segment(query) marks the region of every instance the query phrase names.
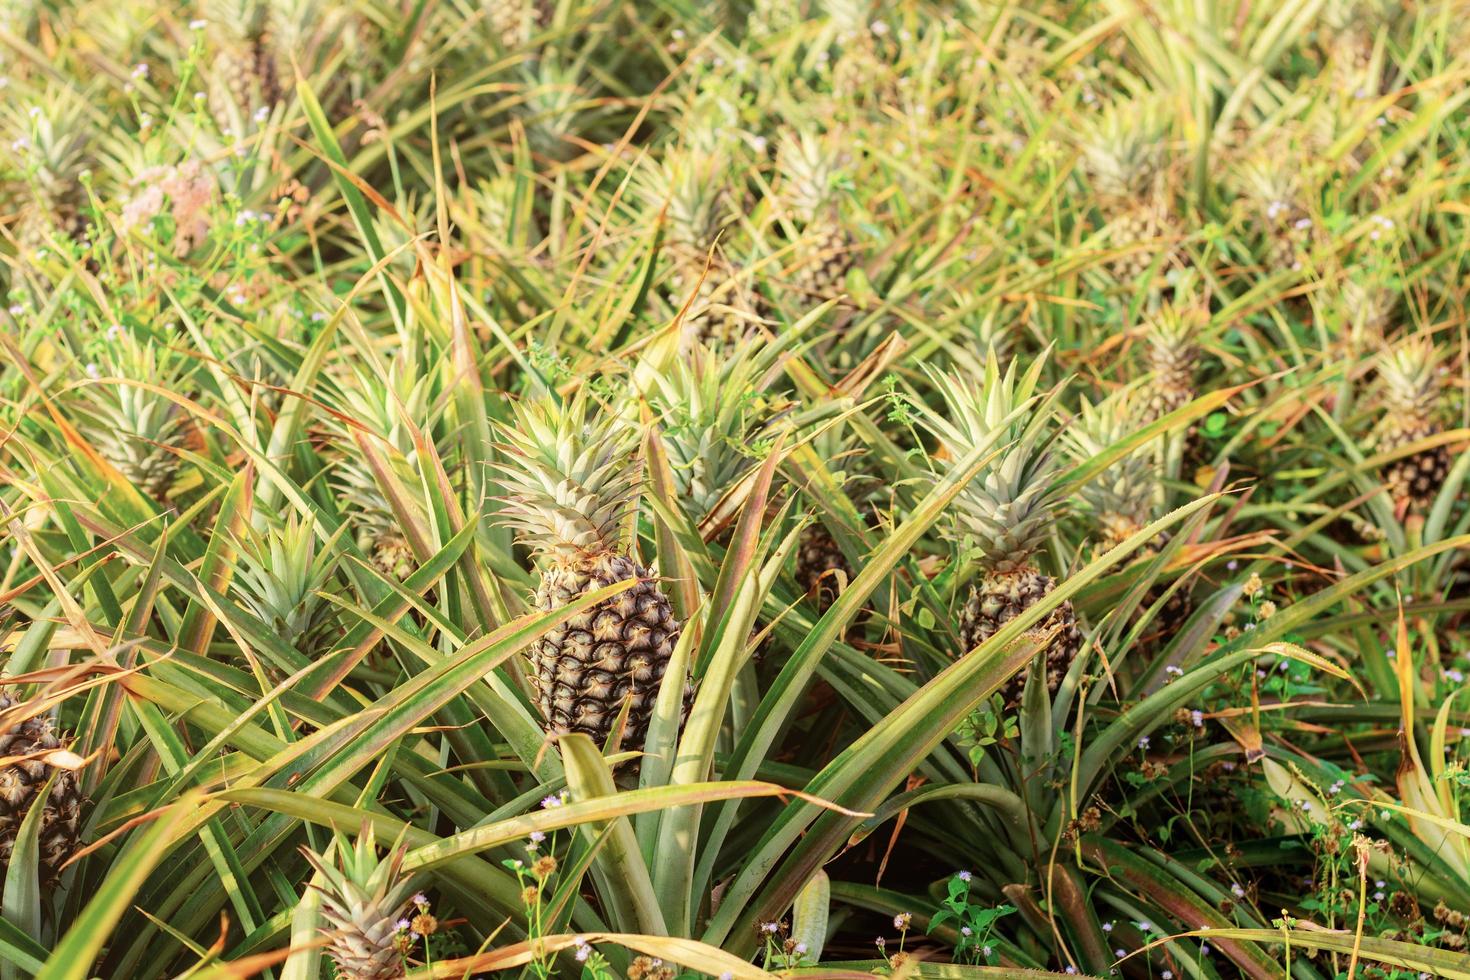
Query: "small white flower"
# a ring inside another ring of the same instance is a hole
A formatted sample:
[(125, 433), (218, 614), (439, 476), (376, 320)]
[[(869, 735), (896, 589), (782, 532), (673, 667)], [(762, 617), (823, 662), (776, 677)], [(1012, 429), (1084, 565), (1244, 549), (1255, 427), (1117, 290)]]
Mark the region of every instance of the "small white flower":
[(1148, 749), (1150, 742), (1150, 737), (1145, 735), (1138, 740), (1138, 746), (1142, 749)]
[(957, 878), (962, 881), (968, 882), (972, 880), (972, 873), (967, 870), (962, 870), (956, 873)]
[(85, 366), (85, 373), (90, 377), (94, 379), (98, 378), (101, 375), (98, 367), (95, 363), (90, 363)]
[(191, 30), (198, 31), (205, 29), (207, 25), (207, 21), (201, 18), (197, 18), (190, 21), (188, 26)]
[(23, 304), (17, 303), (12, 305), (8, 308), (8, 312), (13, 316), (20, 316), (25, 312), (25, 308)]
[(1102, 924), (1101, 928), (1102, 928), (1104, 932), (1111, 932), (1114, 927), (1114, 923), (1111, 921)]
[(1246, 893), (1243, 887), (1238, 883), (1233, 883), (1231, 886), (1232, 893), (1238, 898), (1244, 898)]
[(145, 63), (138, 63), (133, 68), (129, 76), (135, 80), (147, 78), (149, 74), (149, 66)]
[(270, 108), (263, 105), (256, 110), (253, 115), (254, 121), (262, 124), (266, 122), (270, 115)]
[(876, 20), (870, 24), (870, 31), (876, 36), (885, 36), (888, 32), (888, 27), (884, 21)]
[(799, 955), (802, 955), (806, 953), (808, 949), (807, 945), (803, 942), (797, 942), (793, 951)]
[(1122, 949), (1114, 949), (1115, 956), (1121, 959), (1127, 955), (1126, 950)]

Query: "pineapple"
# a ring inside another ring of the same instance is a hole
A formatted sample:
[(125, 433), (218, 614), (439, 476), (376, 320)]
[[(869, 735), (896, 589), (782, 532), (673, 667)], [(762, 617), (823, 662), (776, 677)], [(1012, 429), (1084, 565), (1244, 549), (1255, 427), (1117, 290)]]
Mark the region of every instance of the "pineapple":
[(13, 106), (5, 115), (3, 144), (12, 158), (11, 165), (24, 182), (13, 200), (21, 202), (16, 233), (23, 255), (44, 248), (55, 234), (79, 242), (85, 237), (87, 195), (82, 179), (88, 165), (92, 139), (85, 100), (70, 89), (53, 88), (44, 92), (38, 105), (27, 107)]
[(286, 65), (275, 36), (277, 16), (271, 0), (201, 0), (201, 15), (206, 20), (208, 35), (214, 49), (208, 97), (210, 110), (223, 131), (239, 138), (249, 132), (258, 112), (269, 112), (283, 97), (282, 79)]
[(412, 939), (401, 923), (413, 903), (413, 881), (402, 876), (402, 863), (408, 848), (396, 845), (386, 860), (378, 858), (373, 824), (365, 822), (353, 845), (338, 836), (336, 844), (337, 861), (333, 862), (303, 846), (304, 857), (325, 882), (318, 887), (321, 895), (321, 917), (329, 928), (322, 931), (327, 953), (342, 980), (398, 980), (408, 975), (405, 955)]
[[(1436, 412), (1442, 384), (1439, 374), (1439, 357), (1431, 342), (1424, 338), (1413, 338), (1384, 356), (1379, 367), (1384, 415), (1378, 428), (1377, 447), (1379, 451), (1390, 451), (1442, 431)], [(1397, 507), (1427, 506), (1438, 494), (1448, 474), (1452, 461), (1447, 446), (1439, 446), (1391, 461), (1386, 467), (1385, 476)]]
[(484, 0), (482, 7), (488, 24), (502, 49), (509, 51), (526, 44), (537, 30), (546, 27), (551, 21), (556, 5), (549, 0)]
[[(373, 372), (361, 371), (343, 383), (334, 408), (366, 429), (391, 466), (398, 466), (405, 485), (416, 486), (419, 480), (414, 474), (417, 449), (405, 420), (429, 434), (436, 419), (433, 378), (421, 377), (405, 356), (390, 368), (386, 380)], [(333, 461), (330, 479), (343, 503), (358, 546), (383, 575), (400, 580), (408, 578), (418, 563), (370, 464), (358, 450), (345, 424), (334, 419), (327, 434), (326, 453)]]
[(1145, 103), (1123, 103), (1104, 113), (1101, 122), (1084, 133), (1081, 157), (1105, 221), (1103, 234), (1110, 247), (1131, 249), (1108, 263), (1112, 275), (1121, 282), (1132, 282), (1153, 264), (1157, 247), (1137, 248), (1133, 246), (1178, 234), (1165, 189), (1165, 153), (1163, 128), (1152, 105)]
[(1149, 320), (1147, 327), (1147, 362), (1151, 372), (1147, 389), (1147, 402), (1143, 408), (1140, 421), (1149, 424), (1193, 401), (1196, 396), (1195, 378), (1200, 354), (1198, 335), (1208, 315), (1203, 306), (1191, 301), (1182, 307), (1166, 301)]
[[(1135, 451), (1120, 458), (1079, 489), (1078, 498), (1095, 525), (1094, 546), (1098, 555), (1115, 547), (1150, 523), (1162, 498), (1162, 487), (1153, 460)], [(1079, 415), (1063, 432), (1063, 443), (1075, 463), (1081, 464), (1096, 458), (1134, 432), (1141, 422), (1136, 389), (1123, 389), (1095, 406), (1083, 398)], [(1193, 608), (1187, 591), (1176, 590), (1156, 617), (1157, 634), (1169, 636), (1186, 621)], [(1141, 550), (1140, 559), (1150, 560), (1170, 542), (1169, 532), (1161, 532)], [(1135, 612), (1140, 613), (1156, 604), (1167, 592), (1167, 583), (1155, 582)]]
[(1330, 83), (1337, 92), (1352, 98), (1370, 97), (1383, 94), (1385, 79), (1381, 64), (1375, 71), (1374, 52), (1379, 27), (1390, 23), (1394, 7), (1384, 0), (1329, 0), (1323, 10), (1323, 21), (1319, 36), (1326, 59)]
[[(174, 401), (138, 383), (144, 383), (173, 392), (185, 391), (187, 383), (181, 356), (148, 341), (138, 341), (125, 334), (120, 336), (106, 374), (124, 380), (121, 384), (85, 385), (77, 411), (82, 433), (103, 458), (142, 493), (164, 503), (182, 462), (181, 454), (194, 431), (182, 409)], [(89, 366), (88, 373), (105, 373)]]
[(728, 169), (724, 154), (672, 151), (658, 167), (644, 168), (635, 187), (650, 214), (664, 210), (675, 270), (673, 280), (675, 302), (680, 307), (694, 294), (683, 322), (700, 342), (709, 345), (734, 343), (750, 335), (752, 324), (762, 316), (757, 295), (716, 244), (720, 234), (732, 217), (721, 175)]
[[(962, 647), (969, 652), (1052, 591), (1056, 582), (1037, 569), (1034, 559), (1052, 530), (1060, 500), (1056, 479), (1058, 466), (1050, 445), (1055, 401), (1032, 398), (1044, 359), (1037, 359), (1030, 370), (1018, 377), (1014, 360), (1003, 377), (992, 355), (978, 381), (965, 376), (931, 374), (947, 411), (944, 415), (925, 408), (925, 419), (952, 460), (993, 439), (998, 451), (989, 465), (956, 496), (958, 532), (978, 545), (980, 580), (971, 586), (958, 623)], [(1070, 601), (1062, 603), (1034, 629), (1051, 637), (1042, 654), (1047, 691), (1054, 694), (1083, 642)], [(1007, 704), (1019, 701), (1032, 666), (1026, 667), (999, 691)], [(1025, 405), (1031, 410), (1024, 422), (1010, 416)]]
[[(82, 799), (75, 773), (69, 770), (53, 766), (43, 757), (48, 753), (64, 750), (64, 742), (54, 733), (49, 715), (40, 715), (9, 725), (0, 736), (0, 756), (7, 760), (0, 772), (0, 879), (9, 863), (19, 828), (38, 792), (54, 772), (55, 778), (45, 805), (39, 836), (39, 867), (42, 883), (55, 883), (61, 867), (78, 848)], [(17, 708), (18, 702), (8, 694), (0, 693), (0, 714)]]
[(761, 404), (771, 358), (750, 345), (730, 354), (698, 346), (653, 374), (647, 395), (650, 406), (662, 422), (661, 433), (676, 491), (691, 519), (724, 527), (734, 515), (719, 508), (723, 498), (758, 462), (759, 416), (770, 414), (770, 406)]
[(1314, 224), (1302, 204), (1301, 162), (1295, 153), (1283, 153), (1279, 146), (1253, 154), (1235, 168), (1234, 181), (1242, 198), (1250, 207), (1265, 244), (1263, 264), (1269, 274), (1300, 270), (1303, 256), (1311, 249)]
[(800, 233), (796, 250), (799, 268), (796, 286), (807, 297), (823, 300), (836, 296), (844, 290), (847, 274), (854, 264), (855, 242), (841, 220), (836, 194), (839, 177), (840, 160), (829, 139), (825, 140), (808, 130), (790, 132), (778, 145), (776, 161), (781, 199), (796, 220)]
[(516, 405), (513, 424), (499, 426), (507, 461), (497, 467), (506, 489), (500, 517), (503, 524), (517, 529), (542, 562), (541, 581), (533, 599), (537, 608), (548, 611), (561, 608), (586, 592), (634, 578), (637, 584), (575, 616), (538, 640), (529, 652), (538, 704), (552, 734), (579, 732), (605, 744), (625, 704), (628, 711), (621, 744), (625, 749), (641, 749), (657, 694), (680, 630), (666, 595), (625, 549), (621, 535), (637, 490), (636, 431), (614, 413), (590, 410), (585, 394), (559, 405), (548, 398)]

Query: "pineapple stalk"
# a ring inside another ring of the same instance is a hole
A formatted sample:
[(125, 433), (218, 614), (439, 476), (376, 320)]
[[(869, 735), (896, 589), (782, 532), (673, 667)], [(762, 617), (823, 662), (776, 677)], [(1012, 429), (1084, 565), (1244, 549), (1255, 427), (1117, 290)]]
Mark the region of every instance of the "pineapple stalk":
[(513, 423), (499, 427), (507, 462), (497, 467), (507, 493), (502, 499), (501, 523), (516, 529), (541, 560), (541, 582), (533, 597), (537, 609), (558, 610), (587, 592), (632, 579), (637, 584), (571, 618), (537, 641), (530, 652), (537, 702), (551, 734), (585, 733), (601, 744), (606, 742), (624, 705), (628, 708), (621, 746), (637, 750), (643, 743), (654, 704), (680, 630), (666, 595), (622, 545), (622, 532), (637, 489), (636, 432), (614, 413), (591, 415), (585, 394), (560, 405), (548, 399), (516, 406)]

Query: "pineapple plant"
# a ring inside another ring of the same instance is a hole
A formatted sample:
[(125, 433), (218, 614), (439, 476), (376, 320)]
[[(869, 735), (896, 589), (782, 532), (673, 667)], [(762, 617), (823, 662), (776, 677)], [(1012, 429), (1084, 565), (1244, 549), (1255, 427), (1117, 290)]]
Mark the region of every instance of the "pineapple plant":
[(408, 974), (406, 959), (411, 936), (400, 924), (413, 903), (414, 882), (401, 872), (407, 846), (395, 845), (386, 859), (378, 857), (373, 823), (365, 823), (352, 844), (339, 835), (335, 844), (335, 862), (303, 846), (302, 853), (323, 882), (317, 886), (321, 898), (322, 940), (341, 980), (399, 980)]
[(722, 176), (729, 167), (724, 153), (699, 153), (673, 150), (659, 165), (642, 168), (635, 186), (646, 211), (657, 215), (662, 209), (667, 223), (669, 248), (674, 261), (673, 290), (676, 307), (689, 303), (684, 323), (698, 341), (707, 345), (734, 343), (751, 334), (753, 324), (761, 317), (759, 298), (743, 275), (719, 247), (719, 236), (733, 218)]
[[(1035, 560), (1053, 529), (1061, 502), (1057, 458), (1053, 448), (1056, 409), (1054, 399), (1034, 397), (1045, 358), (1038, 358), (1024, 374), (1018, 374), (1015, 359), (1002, 376), (996, 357), (987, 357), (981, 377), (930, 373), (944, 408), (943, 412), (924, 407), (923, 417), (949, 459), (957, 459), (990, 440), (998, 447), (994, 459), (955, 497), (958, 535), (973, 542), (980, 578), (970, 587), (957, 624), (963, 649), (968, 652), (1051, 593), (1057, 583), (1038, 568)], [(1071, 601), (1065, 601), (1032, 629), (1035, 634), (1051, 636), (1040, 656), (1047, 691), (1054, 694), (1083, 642)], [(1027, 666), (998, 691), (1008, 705), (1019, 701), (1033, 665)]]
[(1152, 105), (1145, 102), (1125, 102), (1114, 105), (1102, 115), (1100, 122), (1084, 129), (1081, 147), (1082, 163), (1093, 187), (1104, 222), (1103, 237), (1112, 248), (1129, 249), (1109, 262), (1109, 271), (1120, 283), (1132, 282), (1154, 263), (1157, 240), (1178, 234), (1166, 187), (1164, 129)]
[(1355, 98), (1383, 94), (1385, 75), (1381, 64), (1375, 69), (1375, 46), (1379, 27), (1391, 23), (1394, 6), (1383, 0), (1331, 0), (1324, 6), (1319, 37), (1332, 87), (1340, 94)]
[[(42, 884), (54, 884), (61, 867), (77, 849), (80, 835), (82, 797), (76, 776), (70, 769), (58, 767), (46, 759), (49, 754), (65, 750), (64, 741), (54, 732), (51, 716), (43, 714), (9, 725), (0, 734), (0, 756), (7, 761), (0, 769), (0, 877), (8, 866), (21, 824), (43, 785), (55, 775), (46, 801), (39, 833), (39, 870)], [(8, 694), (0, 692), (0, 714), (19, 708), (19, 702)]]
[(584, 733), (605, 744), (626, 704), (627, 712), (621, 744), (626, 749), (641, 748), (656, 698), (681, 628), (667, 598), (649, 572), (630, 556), (622, 538), (637, 492), (636, 430), (614, 412), (590, 411), (586, 393), (560, 403), (545, 397), (516, 404), (511, 423), (498, 425), (506, 461), (496, 467), (505, 488), (498, 520), (516, 530), (541, 563), (540, 582), (533, 599), (537, 609), (558, 610), (588, 591), (635, 579), (636, 585), (576, 615), (539, 639), (530, 650), (532, 681), (538, 706), (551, 734)]
[(85, 100), (70, 88), (53, 87), (45, 90), (37, 104), (27, 107), (13, 105), (5, 112), (3, 145), (12, 158), (11, 169), (20, 177), (14, 200), (20, 203), (15, 232), (22, 254), (30, 254), (45, 247), (54, 236), (81, 242), (87, 230), (86, 208), (88, 197), (82, 178), (89, 165), (92, 136)]
[[(1415, 337), (1384, 354), (1379, 366), (1383, 415), (1376, 434), (1377, 449), (1381, 452), (1391, 451), (1442, 431), (1437, 410), (1442, 387), (1439, 353), (1427, 338)], [(1448, 446), (1438, 446), (1389, 462), (1383, 475), (1398, 509), (1426, 506), (1436, 498), (1446, 480), (1452, 462)]]
[[(1123, 456), (1078, 489), (1077, 498), (1093, 527), (1093, 546), (1095, 557), (1117, 546), (1155, 520), (1164, 493), (1154, 459), (1135, 451)], [(1084, 397), (1079, 404), (1079, 413), (1063, 431), (1063, 444), (1074, 463), (1081, 464), (1096, 458), (1138, 429), (1141, 415), (1137, 389), (1124, 388), (1095, 405)], [(1192, 606), (1187, 590), (1175, 590), (1158, 614), (1154, 623), (1156, 635), (1170, 635), (1188, 619)], [(1140, 550), (1137, 559), (1151, 560), (1170, 542), (1169, 532), (1161, 532)], [(1156, 605), (1167, 591), (1167, 583), (1155, 582), (1136, 610), (1136, 615)]]
[(799, 233), (796, 250), (799, 267), (795, 286), (807, 297), (823, 301), (843, 292), (848, 272), (854, 266), (856, 243), (841, 218), (837, 194), (841, 176), (841, 160), (832, 138), (824, 139), (811, 130), (803, 129), (787, 133), (777, 147), (776, 166), (780, 199), (795, 220)]
[(276, 34), (279, 28), (273, 0), (201, 0), (201, 12), (213, 50), (208, 99), (210, 111), (223, 131), (238, 137), (246, 134), (257, 113), (270, 111), (283, 97), (282, 81), (287, 67)]

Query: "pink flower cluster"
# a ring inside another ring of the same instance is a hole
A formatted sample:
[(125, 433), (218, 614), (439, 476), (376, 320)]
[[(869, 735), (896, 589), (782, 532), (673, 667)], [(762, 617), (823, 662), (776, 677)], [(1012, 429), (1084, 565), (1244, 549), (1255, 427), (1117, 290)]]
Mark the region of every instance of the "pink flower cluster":
[(151, 167), (139, 174), (132, 182), (134, 192), (123, 205), (122, 224), (125, 232), (146, 223), (161, 212), (168, 202), (176, 230), (174, 246), (175, 255), (183, 256), (202, 242), (209, 232), (208, 207), (214, 196), (217, 184), (214, 175), (197, 160), (191, 160), (180, 165)]

